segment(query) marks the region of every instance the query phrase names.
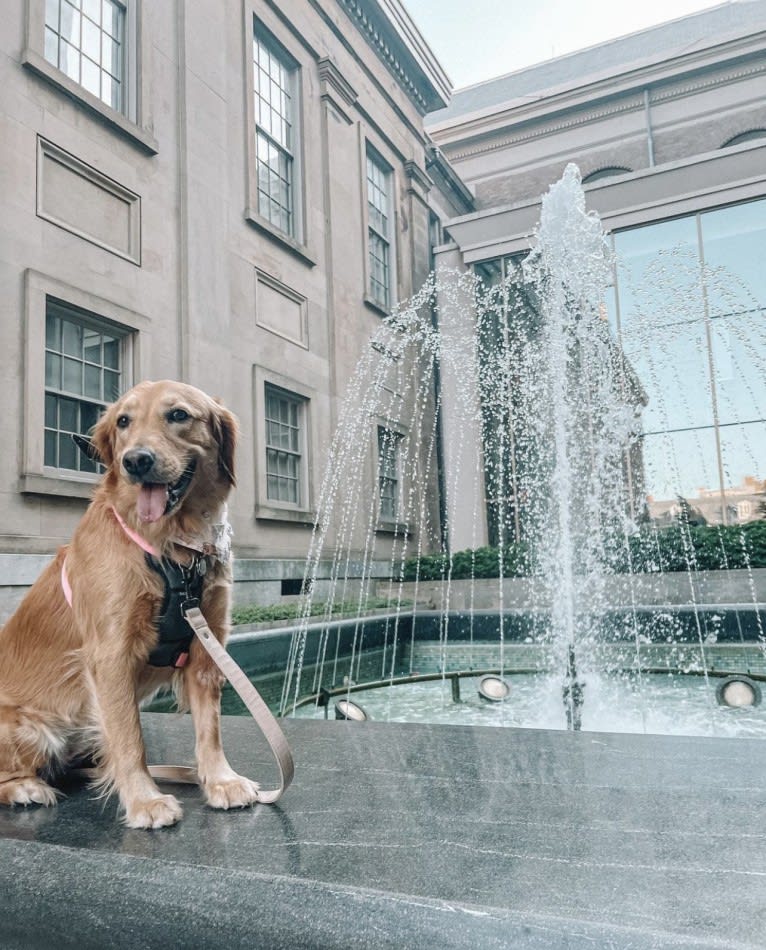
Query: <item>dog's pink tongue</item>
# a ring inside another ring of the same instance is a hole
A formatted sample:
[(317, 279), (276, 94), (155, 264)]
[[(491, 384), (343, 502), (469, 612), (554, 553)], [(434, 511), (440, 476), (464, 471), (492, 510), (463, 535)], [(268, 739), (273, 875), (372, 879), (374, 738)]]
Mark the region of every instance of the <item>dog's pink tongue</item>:
[(137, 506), (138, 517), (143, 522), (156, 522), (163, 516), (167, 503), (167, 486), (160, 484), (144, 484), (140, 489)]

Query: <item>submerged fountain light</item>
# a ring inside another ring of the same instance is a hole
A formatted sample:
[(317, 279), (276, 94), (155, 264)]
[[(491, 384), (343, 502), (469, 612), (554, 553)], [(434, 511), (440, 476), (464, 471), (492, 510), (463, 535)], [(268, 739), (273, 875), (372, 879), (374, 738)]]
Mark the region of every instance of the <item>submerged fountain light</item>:
[(493, 702), (502, 702), (507, 699), (510, 693), (510, 687), (508, 683), (499, 676), (490, 674), (482, 677), (479, 682), (478, 687), (478, 692), (480, 697), (485, 700)]
[(337, 701), (334, 707), (336, 720), (362, 721), (366, 721), (370, 718), (362, 706), (348, 699), (342, 699)]
[(742, 674), (738, 674), (727, 677), (720, 682), (716, 690), (716, 697), (719, 704), (737, 708), (742, 707), (756, 706), (760, 705), (762, 698), (761, 690), (758, 684), (747, 676)]

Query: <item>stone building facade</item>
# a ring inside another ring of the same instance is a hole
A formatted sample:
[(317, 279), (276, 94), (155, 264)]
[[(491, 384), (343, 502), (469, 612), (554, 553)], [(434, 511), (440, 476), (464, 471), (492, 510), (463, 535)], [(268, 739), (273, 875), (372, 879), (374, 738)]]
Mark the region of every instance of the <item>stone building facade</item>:
[[(449, 101), (448, 79), (399, 0), (43, 0), (14, 0), (4, 6), (0, 91), (0, 371), (6, 451), (0, 457), (0, 559), (8, 606), (49, 555), (70, 536), (98, 476), (71, 448), (70, 432), (87, 431), (103, 405), (142, 378), (179, 378), (217, 395), (237, 414), (241, 425), (237, 487), (230, 513), (235, 534), (240, 600), (277, 601), (299, 583), (310, 536), (323, 460), (346, 382), (371, 334), (391, 307), (418, 286), (430, 269), (431, 190), (423, 116)], [(377, 440), (370, 429), (369, 491), (377, 490)]]

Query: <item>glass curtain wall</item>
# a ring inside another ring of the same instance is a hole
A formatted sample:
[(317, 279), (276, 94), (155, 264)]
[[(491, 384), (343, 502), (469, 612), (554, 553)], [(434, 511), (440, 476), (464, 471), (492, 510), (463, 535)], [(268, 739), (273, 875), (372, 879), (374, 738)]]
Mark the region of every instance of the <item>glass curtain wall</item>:
[[(634, 518), (664, 524), (683, 514), (698, 523), (731, 524), (766, 516), (766, 198), (613, 233), (614, 282), (605, 303), (612, 330), (642, 404), (641, 432), (625, 458), (626, 491)], [(487, 513), (490, 541), (524, 539), (523, 498), (512, 423), (513, 406), (499, 405), (486, 393), (482, 399)], [(531, 299), (500, 299), (489, 334), (509, 334), (519, 322), (527, 326), (534, 311)], [(475, 265), (485, 288), (496, 287), (519, 261), (507, 257)], [(484, 361), (492, 351), (487, 341), (478, 342)], [(508, 433), (498, 440), (498, 430)]]
[(642, 417), (642, 458), (648, 517), (659, 524), (673, 519), (686, 507), (698, 523), (731, 524), (763, 517), (766, 480), (766, 198), (615, 233), (612, 237), (616, 256), (614, 293), (609, 305), (611, 325), (648, 398)]

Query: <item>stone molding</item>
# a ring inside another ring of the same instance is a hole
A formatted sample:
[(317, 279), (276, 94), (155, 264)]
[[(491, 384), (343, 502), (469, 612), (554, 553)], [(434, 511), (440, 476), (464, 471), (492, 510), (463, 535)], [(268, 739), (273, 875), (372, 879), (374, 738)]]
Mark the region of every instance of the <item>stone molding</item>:
[[(492, 141), (493, 131), (482, 132), (477, 127), (474, 137), (483, 139), (471, 146), (454, 152), (450, 151), (450, 161), (458, 161), (551, 135), (613, 116), (644, 109), (643, 88), (640, 93), (624, 94), (616, 93), (620, 100), (597, 108), (586, 108), (571, 114), (582, 107), (575, 105), (569, 107), (570, 117), (557, 121), (537, 120), (542, 123), (527, 131), (507, 135)], [(735, 68), (713, 76), (699, 77), (691, 81), (680, 81), (665, 89), (652, 89), (649, 80), (645, 85), (649, 90), (650, 104), (672, 101), (712, 88), (731, 84), (766, 73), (766, 62), (759, 62), (747, 67)], [(499, 111), (491, 116), (473, 120), (472, 124), (476, 127), (483, 121), (498, 122), (503, 113)], [(508, 124), (517, 124), (523, 121), (535, 122), (534, 118), (509, 118)], [(446, 141), (442, 147), (450, 150), (450, 143)], [(508, 111), (509, 116), (516, 110), (512, 107)]]
[(350, 125), (353, 121), (347, 111), (347, 107), (353, 107), (357, 101), (358, 95), (355, 90), (342, 74), (334, 62), (328, 56), (319, 60), (317, 65), (320, 82), (320, 96), (323, 101), (331, 103), (338, 114)]
[(405, 63), (405, 49), (403, 45), (400, 50), (394, 48), (400, 44), (395, 40), (393, 29), (390, 36), (385, 35), (383, 30), (377, 25), (359, 0), (338, 0), (339, 5), (353, 20), (364, 37), (394, 77), (422, 115), (433, 109), (442, 107), (444, 103), (439, 92), (414, 76), (414, 64)]

